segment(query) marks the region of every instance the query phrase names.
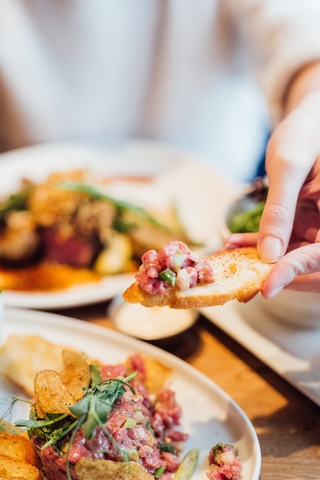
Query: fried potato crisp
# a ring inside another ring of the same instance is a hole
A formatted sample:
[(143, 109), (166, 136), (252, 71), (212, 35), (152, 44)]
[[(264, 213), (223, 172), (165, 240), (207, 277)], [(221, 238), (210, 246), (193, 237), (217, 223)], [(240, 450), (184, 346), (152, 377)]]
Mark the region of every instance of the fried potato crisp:
[(41, 370), (51, 369), (60, 372), (63, 368), (62, 352), (63, 347), (52, 344), (42, 338), (35, 335), (11, 335), (1, 347), (0, 352), (0, 372), (6, 375), (8, 378), (21, 387), (32, 397), (34, 393), (34, 379), (36, 374)]
[(41, 480), (40, 471), (34, 466), (20, 460), (9, 457), (11, 456), (0, 454), (0, 477), (5, 479), (10, 478), (16, 478), (26, 480)]
[(40, 418), (45, 418), (45, 413), (53, 414), (57, 413), (66, 414), (71, 414), (68, 407), (76, 403), (76, 400), (64, 384), (60, 376), (56, 371), (50, 370), (44, 370), (36, 374), (34, 382), (34, 387), (36, 399), (35, 409)]
[(15, 459), (20, 460), (32, 465), (35, 465), (36, 463), (34, 452), (31, 443), (29, 439), (20, 434), (10, 433), (0, 431), (0, 455), (6, 455)]
[(157, 391), (164, 386), (170, 377), (172, 373), (172, 369), (166, 366), (157, 360), (153, 358), (147, 357), (142, 357), (146, 368), (146, 377), (145, 384), (148, 390), (153, 393)]
[(154, 479), (153, 475), (149, 474), (141, 465), (133, 462), (121, 463), (123, 462), (116, 462), (109, 460), (94, 460), (86, 458), (83, 458), (77, 463), (75, 468), (78, 480), (98, 480), (96, 479), (102, 480), (153, 480)]
[(63, 350), (62, 353), (63, 362), (65, 367), (60, 374), (62, 380), (65, 385), (72, 395), (76, 400), (80, 400), (84, 396), (83, 388), (88, 388), (90, 383), (90, 370), (89, 366), (87, 362), (87, 358), (84, 354), (80, 354), (76, 352), (68, 350)]

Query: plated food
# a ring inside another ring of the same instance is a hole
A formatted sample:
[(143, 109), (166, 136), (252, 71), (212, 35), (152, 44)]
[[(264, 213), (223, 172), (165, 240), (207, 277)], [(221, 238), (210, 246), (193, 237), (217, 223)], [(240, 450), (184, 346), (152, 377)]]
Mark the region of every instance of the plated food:
[[(198, 447), (200, 451), (198, 461), (192, 480), (204, 480), (209, 469), (208, 454), (213, 446), (219, 443), (232, 444), (239, 449), (243, 471), (243, 479), (258, 480), (261, 464), (261, 456), (258, 438), (250, 421), (238, 405), (220, 388), (211, 380), (187, 363), (172, 355), (149, 344), (123, 335), (118, 332), (60, 315), (21, 309), (14, 309), (6, 307), (4, 313), (2, 328), (2, 343), (5, 344), (12, 335), (41, 337), (45, 342), (50, 342), (57, 346), (86, 353), (89, 359), (97, 359), (101, 363), (110, 365), (121, 364), (129, 357), (138, 353), (145, 358), (150, 358), (158, 365), (165, 366), (165, 386), (174, 391), (177, 403), (182, 408), (181, 431), (189, 435), (180, 459), (188, 452)], [(14, 423), (18, 420), (29, 418), (29, 403), (15, 402), (10, 416), (5, 415), (13, 395), (29, 400), (34, 394), (23, 395), (21, 388), (17, 388), (14, 383), (3, 380), (1, 375), (0, 388), (0, 399), (10, 400), (0, 403), (0, 416)], [(55, 363), (46, 363), (46, 369), (57, 369)], [(163, 373), (153, 375), (153, 379), (162, 378)], [(159, 384), (147, 388), (151, 390), (159, 388)]]
[(104, 276), (116, 275), (135, 271), (138, 265), (137, 260), (147, 248), (160, 246), (167, 241), (177, 237), (183, 239), (187, 238), (177, 218), (173, 207), (154, 212), (121, 198), (110, 195), (110, 189), (118, 182), (149, 182), (150, 178), (101, 177), (88, 170), (75, 170), (51, 173), (44, 181), (37, 183), (30, 180), (23, 180), (20, 190), (3, 199), (0, 205), (0, 288), (7, 290), (28, 291), (52, 291), (87, 282), (97, 282)]
[[(29, 350), (24, 359), (24, 369), (34, 371), (35, 360), (41, 362), (44, 344), (52, 353), (45, 355), (45, 363), (51, 355), (52, 363), (59, 371), (50, 368), (36, 372), (34, 383), (34, 393), (30, 401), (29, 419), (16, 421), (15, 426), (27, 429), (34, 455), (29, 455), (31, 464), (36, 465), (45, 480), (87, 480), (98, 478), (121, 480), (150, 480), (158, 478), (162, 480), (190, 480), (197, 465), (200, 449), (196, 447), (189, 449), (185, 455), (180, 456), (190, 435), (179, 428), (183, 412), (176, 398), (175, 392), (165, 383), (172, 372), (156, 360), (137, 353), (130, 355), (123, 363), (105, 364), (90, 358), (82, 352), (61, 347), (62, 365), (58, 363), (57, 346), (48, 344), (41, 336), (9, 336), (0, 352), (1, 370), (9, 379), (16, 381), (28, 391), (30, 387), (28, 380), (24, 385), (24, 376), (17, 377), (17, 361), (14, 354), (15, 342)], [(207, 477), (212, 480), (219, 480), (226, 476), (231, 480), (240, 480), (242, 467), (236, 446), (218, 443), (208, 453)], [(12, 460), (4, 459), (9, 470)], [(8, 433), (5, 440), (8, 450)], [(152, 379), (156, 376), (156, 384)]]
[(226, 215), (226, 221), (227, 227), (231, 233), (235, 233), (258, 232), (261, 217), (265, 204), (268, 192), (268, 186), (265, 180), (261, 178), (256, 178), (248, 187), (246, 192), (242, 194), (239, 198), (232, 203)]
[(232, 250), (222, 249), (211, 255), (202, 258), (190, 250), (188, 246), (182, 242), (172, 241), (158, 252), (154, 250), (146, 252), (142, 257), (142, 264), (139, 272), (136, 276), (136, 280), (123, 294), (124, 299), (130, 303), (139, 303), (147, 307), (166, 306), (173, 308), (202, 308), (211, 306), (222, 305), (226, 302), (235, 299), (241, 302), (245, 303), (252, 299), (262, 288), (267, 275), (273, 265), (264, 263), (260, 260), (256, 248), (252, 247), (237, 248)]

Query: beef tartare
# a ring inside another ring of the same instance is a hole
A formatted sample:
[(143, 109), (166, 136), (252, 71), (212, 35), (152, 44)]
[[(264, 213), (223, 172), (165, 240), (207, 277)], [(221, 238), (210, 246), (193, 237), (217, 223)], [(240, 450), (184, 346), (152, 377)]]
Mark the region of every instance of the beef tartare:
[(214, 276), (212, 266), (207, 258), (200, 258), (196, 252), (191, 251), (189, 247), (181, 241), (173, 241), (166, 245), (158, 252), (154, 250), (149, 250), (141, 257), (142, 263), (140, 267), (139, 272), (135, 277), (140, 287), (149, 294), (163, 294), (168, 286), (175, 286), (182, 290), (186, 290), (200, 284), (214, 283)]
[[(38, 466), (46, 480), (77, 480), (77, 464), (83, 459), (96, 460), (111, 460), (115, 462), (135, 462), (153, 478), (164, 480), (172, 480), (171, 474), (176, 471), (180, 463), (179, 456), (189, 435), (176, 428), (180, 423), (181, 409), (177, 402), (173, 391), (164, 387), (152, 395), (146, 388), (146, 372), (143, 357), (133, 354), (125, 364), (111, 365), (90, 365), (90, 380), (87, 388), (83, 388), (83, 397), (69, 405), (65, 401), (60, 411), (45, 410), (46, 401), (49, 405), (56, 392), (44, 392), (45, 400), (37, 398), (37, 389), (35, 388), (35, 400), (32, 406), (29, 420), (18, 424), (27, 428), (35, 451)], [(50, 373), (54, 371), (44, 371), (44, 376)], [(44, 386), (42, 379), (38, 390)], [(62, 403), (59, 397), (58, 404)]]

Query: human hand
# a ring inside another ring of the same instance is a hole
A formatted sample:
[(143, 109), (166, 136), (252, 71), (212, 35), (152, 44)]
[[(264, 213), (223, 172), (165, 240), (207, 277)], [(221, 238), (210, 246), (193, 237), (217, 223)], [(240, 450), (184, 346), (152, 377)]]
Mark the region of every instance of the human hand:
[(298, 103), (273, 132), (268, 145), (266, 160), (266, 169), (269, 181), (269, 192), (265, 208), (261, 219), (259, 234), (235, 234), (228, 237), (226, 243), (234, 245), (251, 245), (256, 243), (262, 260), (269, 262), (277, 262), (269, 274), (261, 294), (266, 298), (270, 298), (277, 294), (282, 288), (287, 287), (295, 290), (320, 292), (320, 221), (320, 92), (315, 91), (307, 95)]

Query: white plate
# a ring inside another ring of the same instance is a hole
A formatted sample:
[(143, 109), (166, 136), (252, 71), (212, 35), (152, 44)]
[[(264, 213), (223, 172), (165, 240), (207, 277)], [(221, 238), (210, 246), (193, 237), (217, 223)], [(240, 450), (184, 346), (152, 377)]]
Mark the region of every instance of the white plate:
[[(239, 449), (244, 469), (243, 478), (247, 480), (258, 480), (261, 464), (261, 455), (258, 439), (251, 423), (239, 406), (218, 386), (191, 366), (176, 357), (148, 344), (144, 343), (108, 329), (65, 317), (48, 313), (36, 312), (20, 309), (11, 309), (5, 308), (2, 336), (3, 341), (11, 334), (35, 334), (40, 335), (54, 343), (65, 344), (68, 338), (68, 344), (106, 363), (114, 363), (124, 361), (131, 353), (140, 352), (157, 359), (174, 370), (169, 386), (176, 392), (177, 400), (181, 405), (183, 410), (183, 415), (181, 424), (182, 430), (190, 434), (190, 438), (187, 442), (186, 450), (196, 445), (202, 450), (198, 468), (191, 480), (203, 480), (208, 466), (207, 456), (210, 448), (219, 442), (236, 444)], [(12, 421), (23, 418), (27, 418), (29, 408), (24, 404), (18, 404), (18, 409), (13, 412)], [(6, 398), (8, 392), (3, 386), (0, 394), (0, 398)], [(0, 413), (3, 413), (5, 406), (0, 401)]]
[(257, 297), (246, 304), (241, 304), (236, 301), (227, 303), (222, 306), (201, 309), (201, 313), (260, 359), (267, 365), (320, 406), (320, 328), (315, 329), (299, 328), (274, 318), (260, 307), (259, 299)]
[[(75, 168), (89, 168), (104, 175), (149, 175), (157, 178), (152, 185), (139, 186), (128, 184), (117, 188), (114, 194), (145, 206), (163, 206), (174, 203), (176, 207), (182, 223), (192, 239), (205, 244), (204, 252), (213, 251), (221, 245), (220, 229), (225, 213), (224, 205), (228, 203), (233, 187), (226, 178), (201, 159), (177, 151), (159, 144), (146, 142), (135, 142), (116, 150), (108, 150), (79, 145), (61, 144), (47, 144), (16, 150), (0, 155), (0, 188), (1, 196), (10, 194), (19, 188), (21, 178), (28, 177), (38, 182), (44, 180), (50, 172)], [(118, 275), (104, 278), (100, 283), (82, 285), (55, 292), (28, 293), (5, 291), (3, 297), (4, 305), (37, 309), (53, 309), (77, 306), (94, 303), (112, 298), (115, 294), (123, 292), (133, 279), (132, 275)]]

